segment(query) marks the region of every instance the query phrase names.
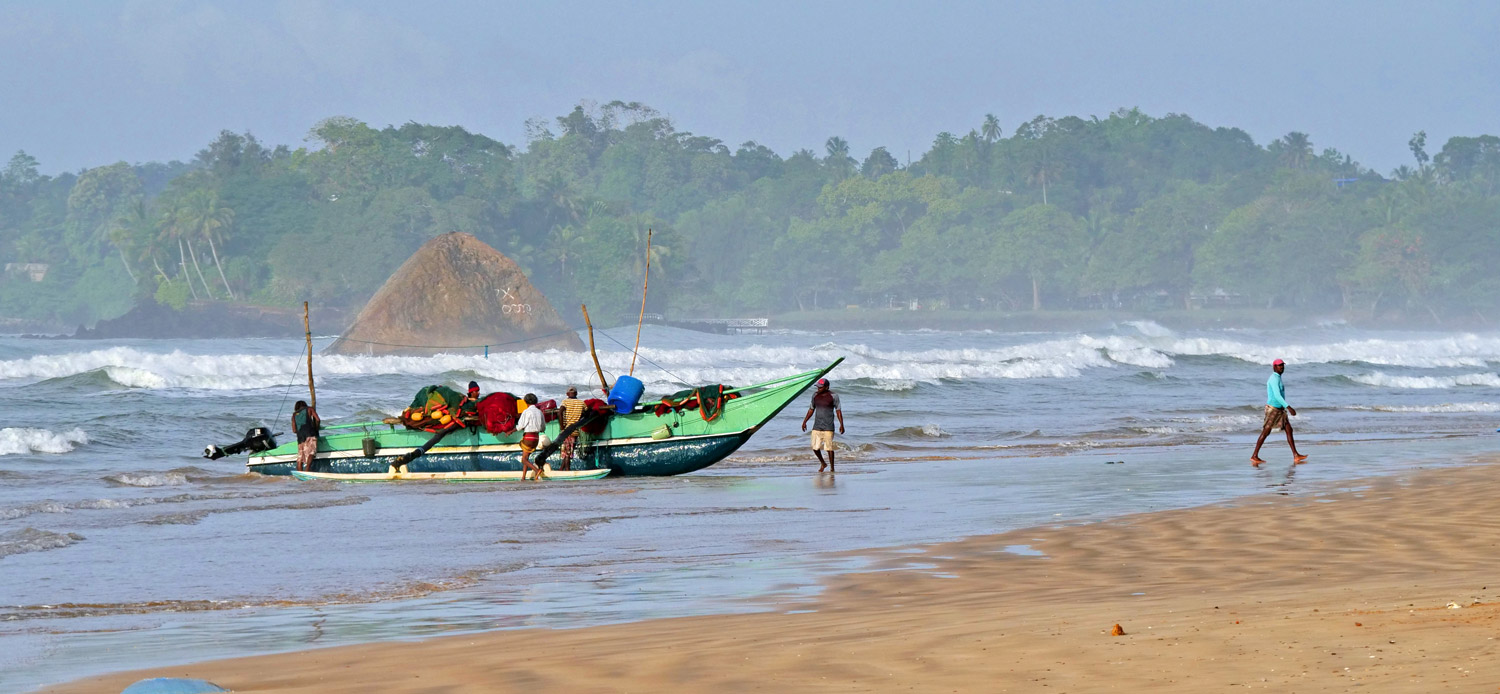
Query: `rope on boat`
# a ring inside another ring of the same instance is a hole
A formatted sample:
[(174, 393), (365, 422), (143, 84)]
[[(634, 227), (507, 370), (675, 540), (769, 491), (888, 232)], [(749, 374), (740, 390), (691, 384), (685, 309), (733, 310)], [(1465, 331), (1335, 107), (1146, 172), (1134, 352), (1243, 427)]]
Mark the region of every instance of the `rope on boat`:
[(305, 345), (298, 357), (297, 365), (290, 377), (290, 381), (284, 393), (283, 399), (279, 405), (277, 414), (271, 421), (270, 427), (274, 425), (280, 418), (291, 389), (297, 382), (297, 376), (300, 372), (301, 368), (301, 360), (307, 349)]
[[(679, 376), (645, 356), (641, 354), (640, 358), (656, 367), (662, 371), (670, 375), (680, 383), (688, 385), (688, 381)], [(600, 331), (604, 336), (624, 348), (629, 350), (629, 347), (620, 342), (604, 331)]]

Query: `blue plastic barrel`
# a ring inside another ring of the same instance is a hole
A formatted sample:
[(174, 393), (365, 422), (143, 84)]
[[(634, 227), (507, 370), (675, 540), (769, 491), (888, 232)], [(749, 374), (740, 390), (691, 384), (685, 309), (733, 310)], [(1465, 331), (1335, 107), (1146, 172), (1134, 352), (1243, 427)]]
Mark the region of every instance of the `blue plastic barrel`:
[(607, 401), (614, 408), (617, 413), (624, 414), (631, 412), (637, 405), (643, 393), (644, 388), (643, 383), (639, 380), (627, 375), (618, 377), (611, 389)]

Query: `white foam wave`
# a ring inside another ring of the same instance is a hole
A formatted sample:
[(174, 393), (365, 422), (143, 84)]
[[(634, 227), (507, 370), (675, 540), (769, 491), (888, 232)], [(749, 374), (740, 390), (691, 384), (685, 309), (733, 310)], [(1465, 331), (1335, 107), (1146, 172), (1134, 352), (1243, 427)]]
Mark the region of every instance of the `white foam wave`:
[(1465, 386), (1476, 386), (1500, 388), (1500, 374), (1492, 373), (1477, 373), (1449, 376), (1424, 376), (1392, 375), (1380, 372), (1351, 376), (1352, 381), (1379, 387), (1403, 389), (1444, 389)]
[(60, 433), (56, 433), (49, 430), (36, 428), (0, 428), (0, 455), (27, 454), (37, 453), (60, 454), (72, 451), (78, 445), (87, 444), (89, 440), (87, 434), (79, 428)]
[(182, 473), (172, 472), (164, 473), (123, 473), (107, 476), (105, 480), (118, 485), (137, 487), (151, 487), (178, 486), (188, 484), (188, 478)]
[(20, 530), (0, 534), (0, 558), (17, 554), (49, 550), (68, 546), (84, 539), (81, 535), (74, 533), (57, 533), (28, 527)]
[(1259, 415), (1211, 415), (1200, 417), (1181, 417), (1171, 419), (1172, 425), (1162, 426), (1144, 427), (1139, 430), (1145, 433), (1168, 435), (1185, 434), (1222, 433), (1257, 429), (1262, 422), (1263, 417)]
[(1404, 413), (1487, 413), (1500, 412), (1500, 403), (1484, 402), (1468, 402), (1464, 403), (1450, 403), (1434, 405), (1400, 406), (1386, 405), (1364, 406), (1353, 406), (1348, 409), (1383, 412)]
[[(1279, 356), (1296, 365), (1312, 363), (1357, 363), (1422, 368), (1482, 367), (1500, 362), (1500, 336), (1481, 335), (1351, 340), (1318, 344), (1264, 344), (1212, 337), (1183, 337), (1152, 322), (1130, 323), (1139, 334), (1052, 336), (1009, 346), (942, 349), (880, 349), (857, 343), (825, 342), (811, 347), (755, 345), (707, 349), (642, 348), (635, 373), (655, 392), (674, 390), (686, 384), (720, 382), (743, 385), (789, 375), (843, 357), (847, 359), (835, 378), (867, 378), (878, 388), (901, 390), (946, 380), (1079, 378), (1087, 370), (1125, 365), (1149, 369), (1169, 369), (1183, 357), (1219, 356), (1262, 365)], [(0, 380), (26, 382), (99, 372), (121, 387), (148, 389), (249, 390), (283, 387), (300, 364), (297, 356), (189, 354), (181, 351), (153, 352), (131, 347), (111, 348), (0, 361)], [(481, 355), (393, 356), (326, 356), (318, 358), (319, 377), (386, 375), (437, 376), (454, 381), (480, 380), (486, 389), (539, 390), (548, 386), (584, 385), (595, 380), (588, 357), (572, 352), (546, 351)], [(605, 350), (599, 354), (605, 371), (616, 375), (630, 369), (630, 352)]]
[(1143, 335), (1154, 338), (1170, 337), (1176, 334), (1173, 331), (1151, 320), (1137, 320), (1133, 321), (1125, 321), (1124, 324), (1130, 326)]
[(1317, 344), (1267, 345), (1212, 338), (1188, 338), (1154, 342), (1156, 348), (1171, 355), (1184, 356), (1223, 356), (1258, 364), (1268, 364), (1278, 357), (1292, 364), (1359, 362), (1378, 365), (1429, 368), (1478, 367), (1500, 361), (1500, 337), (1465, 334), (1451, 336), (1402, 340), (1380, 338)]
[(949, 434), (938, 425), (933, 423), (922, 424), (920, 428), (921, 433), (926, 436), (935, 438), (948, 436)]

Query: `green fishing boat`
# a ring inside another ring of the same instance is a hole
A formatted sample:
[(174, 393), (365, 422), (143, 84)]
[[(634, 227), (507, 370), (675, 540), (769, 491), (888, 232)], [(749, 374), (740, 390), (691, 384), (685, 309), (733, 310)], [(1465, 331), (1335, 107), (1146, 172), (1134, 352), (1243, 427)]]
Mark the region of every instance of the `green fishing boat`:
[[(733, 453), (766, 423), (815, 382), (842, 362), (841, 358), (826, 367), (754, 385), (724, 390), (725, 399), (717, 416), (707, 422), (698, 409), (669, 410), (658, 416), (652, 402), (631, 412), (609, 416), (601, 434), (583, 435), (570, 470), (634, 476), (664, 476), (685, 474), (706, 468)], [(482, 430), (457, 429), (414, 458), (410, 456), (432, 439), (434, 434), (377, 421), (324, 426), (308, 478), (337, 479), (349, 474), (349, 480), (412, 479), (509, 479), (509, 475), (486, 476), (473, 473), (520, 473), (520, 431), (498, 435)], [(297, 451), (295, 440), (252, 454), (246, 464), (249, 471), (267, 475), (293, 475)], [(560, 434), (557, 421), (548, 422), (545, 435), (554, 441)]]

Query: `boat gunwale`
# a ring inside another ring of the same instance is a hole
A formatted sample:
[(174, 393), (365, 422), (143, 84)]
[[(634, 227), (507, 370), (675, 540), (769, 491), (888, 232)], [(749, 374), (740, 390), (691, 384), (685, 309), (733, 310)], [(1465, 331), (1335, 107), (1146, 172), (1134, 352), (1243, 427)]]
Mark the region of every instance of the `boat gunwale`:
[[(666, 440), (685, 441), (735, 437), (745, 441), (784, 409), (819, 378), (825, 375), (845, 360), (839, 357), (827, 366), (725, 392), (742, 393), (753, 390), (758, 391), (740, 396), (742, 406), (789, 389), (796, 389), (778, 405), (752, 424), (733, 431), (709, 432), (674, 436)], [(427, 452), (428, 456), (451, 455), (461, 456), (488, 453), (510, 453), (520, 450), (520, 440), (513, 442), (501, 442), (453, 446), (438, 446)], [(284, 465), (297, 459), (294, 449), (286, 453), (266, 455), (272, 451), (264, 451), (251, 455), (245, 464), (247, 472), (260, 472), (256, 468)], [(591, 445), (608, 448), (654, 444), (663, 441), (650, 436), (632, 436), (628, 437), (595, 439)], [(320, 451), (314, 457), (319, 460), (338, 460), (367, 457), (360, 448)], [(363, 428), (366, 435), (371, 435), (374, 427), (390, 426), (392, 432), (397, 431), (394, 426), (378, 421), (332, 425), (325, 428), (350, 430)], [(643, 422), (647, 415), (657, 417), (651, 408), (644, 406), (632, 412), (616, 416), (632, 418)], [(382, 455), (397, 455), (417, 449), (418, 445), (381, 448)], [(338, 436), (357, 436), (359, 431), (345, 431)], [(721, 457), (693, 470), (701, 469), (720, 461)], [(413, 429), (401, 433), (416, 433)]]

